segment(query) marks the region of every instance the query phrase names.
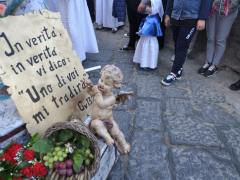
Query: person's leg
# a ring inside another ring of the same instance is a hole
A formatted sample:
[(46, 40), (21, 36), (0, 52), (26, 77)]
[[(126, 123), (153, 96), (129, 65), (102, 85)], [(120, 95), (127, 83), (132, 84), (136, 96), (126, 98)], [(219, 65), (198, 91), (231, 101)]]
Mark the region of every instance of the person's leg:
[(216, 26), (215, 37), (215, 45), (214, 54), (211, 65), (204, 74), (205, 77), (208, 77), (214, 75), (217, 70), (217, 66), (222, 58), (225, 51), (227, 38), (229, 34), (233, 23), (237, 16), (238, 12), (239, 11), (235, 11), (227, 16), (221, 16), (217, 14), (215, 25)]
[[(161, 27), (163, 35), (160, 37), (158, 37), (159, 49), (160, 50), (164, 48), (165, 38), (165, 30), (166, 28), (164, 22), (164, 15), (163, 18), (161, 22)], [(162, 2), (163, 4), (163, 8), (165, 11), (167, 0), (163, 0)]]
[(127, 9), (128, 18), (129, 22), (129, 41), (127, 46), (124, 46), (123, 50), (127, 50), (131, 49), (131, 50), (135, 48), (135, 44), (137, 39), (139, 38), (136, 33), (137, 33), (140, 24), (143, 18), (147, 16), (143, 14), (139, 14), (137, 11), (137, 8), (140, 2), (141, 1), (126, 1)]
[(96, 3), (96, 22), (99, 27), (97, 27), (97, 29), (101, 29), (103, 24), (103, 0), (97, 0)]
[(196, 30), (196, 28), (194, 27), (180, 27), (173, 26), (173, 36), (175, 43), (175, 58), (170, 74), (165, 77), (162, 81), (162, 84), (167, 86), (177, 79), (180, 79), (182, 74), (182, 68), (185, 61), (188, 49), (191, 42), (191, 40)]
[(216, 13), (212, 15), (208, 18), (208, 19), (206, 23), (207, 41), (206, 55), (206, 59), (203, 65), (198, 69), (198, 73), (205, 76), (205, 74), (208, 70), (212, 63), (215, 51), (216, 37), (216, 27), (217, 17)]
[(171, 57), (170, 59), (173, 63), (175, 59), (175, 57), (176, 43), (179, 31), (179, 27), (175, 26), (172, 26), (173, 39), (174, 43), (174, 53)]
[(172, 26), (172, 32), (174, 44), (174, 53), (176, 50), (176, 46), (179, 33), (180, 27), (178, 26)]
[[(187, 56), (189, 59), (193, 59), (194, 58), (192, 52), (193, 52), (193, 48), (195, 44), (197, 37), (198, 32), (196, 31), (193, 37), (192, 38), (189, 48), (187, 54)], [(175, 54), (173, 54), (170, 59), (170, 61), (172, 61), (173, 62), (175, 58)]]
[(175, 59), (172, 68), (171, 72), (175, 74), (177, 74), (180, 69), (182, 69), (184, 63), (186, 58), (187, 52), (193, 36), (196, 30), (196, 28), (194, 27), (179, 27), (179, 31), (178, 34), (175, 38)]
[(212, 64), (216, 66), (217, 65), (219, 64), (224, 54), (226, 46), (226, 42), (229, 35), (230, 31), (235, 19), (236, 19), (238, 12), (237, 10), (236, 12), (232, 13), (227, 16), (219, 16), (219, 14), (217, 19), (216, 36), (216, 46), (213, 59)]
[(188, 51), (187, 55), (188, 54), (190, 54), (193, 50), (193, 48), (195, 44), (197, 38), (198, 32), (196, 32), (192, 38)]
[(161, 21), (161, 22), (162, 36), (160, 37), (158, 37), (159, 50), (163, 49), (164, 47), (165, 33), (165, 28), (164, 21)]
[(129, 24), (129, 41), (126, 47), (126, 48), (128, 47), (135, 48), (135, 36), (136, 36), (134, 32), (135, 28), (134, 27), (136, 16), (135, 16), (136, 14), (135, 13), (130, 6), (128, 2), (127, 5), (127, 12)]
[(138, 32), (139, 26), (141, 22), (141, 21), (145, 16), (136, 12), (133, 11), (131, 12), (132, 16), (129, 20), (129, 23), (131, 18), (130, 29), (130, 37), (129, 41), (128, 46), (133, 47), (135, 47), (135, 44), (138, 38), (138, 35), (136, 33)]
[(215, 37), (216, 31), (216, 25), (217, 17), (216, 13), (214, 14), (208, 18), (207, 22), (206, 23), (207, 38), (207, 42), (206, 57), (206, 63), (207, 63), (211, 64), (213, 60), (215, 49), (215, 44), (216, 40), (215, 42), (216, 35)]
[(92, 0), (87, 0), (87, 2), (90, 14), (92, 21), (95, 22), (95, 14), (94, 1)]

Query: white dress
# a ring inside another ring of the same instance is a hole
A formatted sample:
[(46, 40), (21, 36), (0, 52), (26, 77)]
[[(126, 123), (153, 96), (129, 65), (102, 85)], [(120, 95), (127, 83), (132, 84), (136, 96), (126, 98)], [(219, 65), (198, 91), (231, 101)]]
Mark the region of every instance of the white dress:
[(144, 68), (148, 68), (155, 69), (157, 66), (158, 55), (159, 47), (157, 37), (151, 36), (144, 36), (140, 38), (137, 44), (137, 45), (133, 59), (133, 62), (141, 64), (140, 65), (140, 67)]
[(53, 11), (59, 11), (61, 15), (62, 21), (65, 27), (68, 31), (70, 35), (73, 45), (74, 49), (78, 55), (81, 61), (84, 61), (86, 58), (86, 53), (99, 53), (98, 49), (97, 42), (92, 22), (87, 4), (86, 0), (46, 0), (46, 3), (49, 9)]
[(124, 22), (118, 22), (118, 19), (113, 17), (112, 15), (113, 7), (113, 0), (96, 0), (96, 22), (97, 24), (107, 28), (116, 28), (120, 26), (124, 25)]

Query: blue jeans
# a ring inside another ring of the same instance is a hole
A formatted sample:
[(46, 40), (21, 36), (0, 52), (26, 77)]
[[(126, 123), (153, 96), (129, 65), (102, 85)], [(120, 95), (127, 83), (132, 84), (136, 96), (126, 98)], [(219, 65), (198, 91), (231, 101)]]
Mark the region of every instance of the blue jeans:
[(175, 45), (175, 60), (174, 60), (171, 72), (175, 74), (182, 68), (184, 63), (186, 59), (187, 53), (189, 47), (193, 36), (196, 31), (195, 25), (194, 27), (175, 26), (173, 24), (172, 28), (173, 34), (173, 38)]

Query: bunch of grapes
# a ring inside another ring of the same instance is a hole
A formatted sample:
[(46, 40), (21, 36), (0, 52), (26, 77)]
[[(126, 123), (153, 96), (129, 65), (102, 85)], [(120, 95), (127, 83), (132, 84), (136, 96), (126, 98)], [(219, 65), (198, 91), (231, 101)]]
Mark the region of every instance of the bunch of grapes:
[(87, 166), (89, 166), (91, 162), (91, 160), (95, 159), (94, 158), (93, 154), (92, 154), (90, 149), (86, 149), (85, 151), (85, 155), (86, 159), (84, 160), (84, 164)]
[(70, 159), (67, 160), (63, 162), (56, 162), (54, 165), (54, 167), (56, 171), (59, 175), (66, 176), (72, 176), (73, 172), (73, 161)]
[(53, 151), (46, 154), (43, 158), (44, 162), (45, 160), (45, 165), (50, 168), (54, 168), (53, 167), (54, 162), (59, 162), (57, 161), (61, 162), (65, 160), (64, 159), (68, 156), (67, 155), (68, 152), (66, 148), (62, 147), (55, 147)]

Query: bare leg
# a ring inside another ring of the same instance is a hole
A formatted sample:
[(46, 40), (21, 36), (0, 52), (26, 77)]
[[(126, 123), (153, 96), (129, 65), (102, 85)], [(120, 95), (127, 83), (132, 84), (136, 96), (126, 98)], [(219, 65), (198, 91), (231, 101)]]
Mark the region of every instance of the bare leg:
[(90, 125), (91, 129), (92, 129), (101, 137), (105, 140), (108, 145), (113, 145), (114, 143), (114, 141), (107, 130), (107, 129), (102, 121), (98, 119), (94, 119), (94, 121), (93, 119)]
[(127, 142), (125, 138), (123, 133), (122, 132), (119, 128), (117, 123), (112, 119), (113, 126), (110, 131), (110, 133), (112, 136), (116, 141), (116, 143), (120, 152), (125, 153), (125, 154), (130, 152), (130, 146)]

